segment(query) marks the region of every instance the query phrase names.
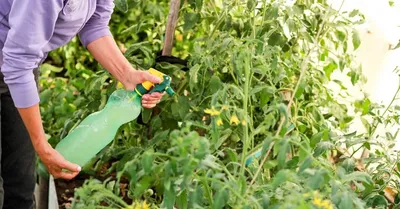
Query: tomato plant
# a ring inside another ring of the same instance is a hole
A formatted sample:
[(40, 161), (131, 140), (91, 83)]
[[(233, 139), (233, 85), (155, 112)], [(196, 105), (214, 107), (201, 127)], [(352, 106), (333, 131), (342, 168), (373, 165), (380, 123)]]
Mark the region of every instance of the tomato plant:
[[(182, 2), (173, 55), (188, 61), (186, 66), (156, 61), (157, 54), (161, 51), (169, 5), (167, 1), (132, 1), (118, 0), (110, 26), (127, 59), (138, 69), (153, 67), (172, 76), (176, 96), (166, 98), (153, 110), (144, 110), (141, 116), (142, 124), (133, 121), (122, 126), (112, 143), (85, 167), (84, 173), (109, 179), (103, 183), (96, 183), (90, 178), (75, 194), (72, 208), (93, 207), (102, 204), (112, 208), (128, 208), (130, 203), (122, 201), (122, 197), (135, 201), (144, 201), (155, 208), (296, 208), (353, 208), (386, 207), (390, 204), (383, 192), (390, 183), (399, 184), (394, 178), (383, 180), (385, 172), (373, 172), (358, 165), (374, 160), (381, 162), (383, 166), (396, 164), (394, 158), (382, 150), (367, 158), (357, 160), (350, 148), (356, 146), (370, 150), (370, 143), (377, 144), (372, 126), (365, 122), (368, 133), (348, 133), (355, 116), (349, 113), (349, 108), (376, 123), (398, 123), (398, 117), (392, 109), (390, 116), (380, 114), (382, 107), (376, 107), (367, 99), (344, 105), (340, 99), (345, 97), (346, 87), (339, 81), (332, 79), (331, 75), (338, 71), (347, 73), (352, 85), (360, 85), (364, 80), (360, 65), (354, 61), (354, 52), (361, 44), (358, 33), (353, 26), (363, 21), (363, 16), (356, 11), (346, 13), (334, 9), (325, 1), (249, 1), (191, 0)], [(89, 55), (81, 51), (78, 42), (73, 42), (51, 55), (53, 65), (64, 65), (66, 79), (47, 80), (49, 73), (42, 75), (43, 116), (47, 119), (53, 116), (61, 120), (46, 122), (46, 130), (56, 143), (86, 115), (103, 107), (108, 97), (118, 86), (115, 80), (98, 66)], [(326, 85), (333, 82), (340, 86), (344, 94), (335, 95)], [(128, 189), (121, 189), (121, 179), (128, 179)], [(66, 92), (59, 87), (71, 84)], [(66, 100), (59, 100), (53, 95), (62, 95)], [(69, 50), (80, 52), (72, 54)]]

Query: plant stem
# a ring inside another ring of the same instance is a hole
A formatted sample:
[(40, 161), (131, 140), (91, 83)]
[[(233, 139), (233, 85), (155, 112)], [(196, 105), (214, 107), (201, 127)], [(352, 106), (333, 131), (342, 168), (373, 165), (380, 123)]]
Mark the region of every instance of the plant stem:
[[(248, 110), (249, 90), (250, 80), (249, 82), (250, 76), (250, 66), (245, 66), (245, 74), (244, 91), (243, 104), (243, 108), (244, 116), (247, 117), (248, 115)], [(246, 154), (248, 150), (249, 144), (249, 135), (248, 126), (243, 126), (244, 132), (243, 142), (242, 161), (241, 171), (240, 173), (243, 177), (244, 175), (244, 167), (246, 158)], [(247, 56), (246, 59), (248, 58)], [(251, 59), (250, 62), (251, 64)]]

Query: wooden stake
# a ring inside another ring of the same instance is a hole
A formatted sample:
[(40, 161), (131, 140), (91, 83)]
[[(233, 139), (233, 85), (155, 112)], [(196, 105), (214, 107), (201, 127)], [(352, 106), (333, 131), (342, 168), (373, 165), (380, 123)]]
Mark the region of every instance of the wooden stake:
[(166, 29), (165, 40), (162, 55), (165, 56), (171, 56), (173, 44), (175, 30), (177, 23), (178, 16), (180, 7), (181, 0), (171, 0), (171, 1), (167, 23)]

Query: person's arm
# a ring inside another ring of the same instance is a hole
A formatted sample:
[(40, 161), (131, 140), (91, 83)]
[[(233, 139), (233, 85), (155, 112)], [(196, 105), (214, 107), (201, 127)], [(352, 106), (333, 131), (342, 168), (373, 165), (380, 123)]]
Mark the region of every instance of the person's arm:
[[(10, 28), (2, 50), (3, 54), (3, 63), (1, 67), (5, 82), (8, 86), (15, 105), (19, 112), (28, 132), (33, 145), (37, 153), (52, 175), (57, 178), (72, 178), (77, 175), (80, 169), (78, 165), (74, 165), (68, 162), (48, 144), (43, 130), (41, 117), (39, 109), (39, 95), (33, 73), (33, 69), (37, 68), (40, 61), (43, 57), (42, 49), (52, 36), (58, 15), (64, 5), (63, 0), (31, 0), (27, 1), (23, 0), (13, 0), (9, 16), (9, 22)], [(73, 173), (63, 173), (62, 169), (70, 170)]]
[[(98, 62), (129, 90), (133, 90), (137, 84), (141, 83), (147, 80), (156, 83), (160, 82), (158, 78), (145, 71), (141, 71), (134, 69), (127, 59), (123, 55), (112, 36), (108, 25), (113, 11), (114, 5), (113, 0), (98, 0), (95, 13), (79, 33), (80, 41), (88, 50)], [(142, 105), (146, 108), (152, 108), (160, 101), (163, 94), (158, 93), (154, 93), (150, 95), (143, 95)]]

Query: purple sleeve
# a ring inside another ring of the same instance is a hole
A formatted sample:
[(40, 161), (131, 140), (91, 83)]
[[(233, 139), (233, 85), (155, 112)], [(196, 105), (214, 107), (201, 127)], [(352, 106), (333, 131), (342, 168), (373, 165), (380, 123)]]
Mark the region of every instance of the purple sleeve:
[(24, 108), (32, 106), (39, 102), (39, 96), (36, 83), (34, 79), (33, 69), (38, 67), (39, 63), (44, 56), (42, 50), (43, 46), (49, 41), (53, 33), (56, 20), (63, 6), (63, 0), (13, 0), (9, 15), (9, 24), (10, 28), (2, 50), (3, 54), (3, 63), (1, 70), (4, 75), (4, 81), (9, 87), (12, 98), (17, 108)]
[(98, 0), (97, 3), (95, 12), (79, 33), (79, 37), (81, 42), (86, 48), (89, 43), (90, 43), (95, 40), (104, 36), (112, 36), (108, 26), (114, 7), (114, 5), (113, 0)]

